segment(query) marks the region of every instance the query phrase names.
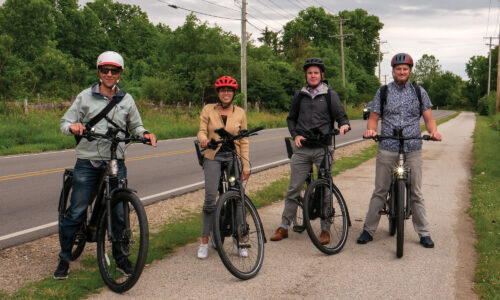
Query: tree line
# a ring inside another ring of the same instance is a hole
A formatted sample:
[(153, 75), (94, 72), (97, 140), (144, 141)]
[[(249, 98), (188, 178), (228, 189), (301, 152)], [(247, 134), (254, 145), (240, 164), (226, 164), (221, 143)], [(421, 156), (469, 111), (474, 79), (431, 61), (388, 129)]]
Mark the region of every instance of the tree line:
[[(96, 58), (102, 51), (113, 50), (122, 54), (125, 60), (125, 69), (120, 86), (135, 97), (166, 104), (191, 103), (199, 106), (217, 99), (212, 85), (219, 76), (229, 75), (240, 81), (240, 40), (236, 35), (197, 19), (193, 14), (187, 16), (183, 25), (175, 29), (163, 24), (153, 25), (139, 6), (124, 4), (110, 0), (96, 0), (80, 7), (76, 0), (7, 0), (0, 8), (0, 101), (27, 99), (34, 100), (39, 93), (43, 98), (67, 100), (96, 81)], [(325, 77), (342, 98), (353, 104), (365, 103), (371, 100), (381, 83), (374, 74), (378, 63), (379, 33), (383, 26), (378, 17), (362, 9), (340, 11), (336, 16), (319, 7), (310, 7), (299, 12), (297, 17), (285, 24), (280, 32), (274, 32), (266, 28), (257, 39), (261, 43), (259, 47), (250, 35), (247, 47), (247, 67), (248, 101), (270, 110), (287, 110), (293, 94), (305, 81), (302, 65), (307, 57), (320, 57), (327, 65)], [(416, 63), (414, 76), (428, 91), (435, 105), (454, 107), (477, 107), (477, 100), (484, 91), (480, 80), (472, 76), (479, 58), (471, 58), (470, 80), (466, 82), (452, 72), (442, 72), (436, 58), (431, 55), (425, 55)], [(339, 34), (339, 19), (349, 19), (343, 25), (343, 32), (353, 34), (344, 39), (345, 88), (342, 83), (340, 47), (340, 39), (333, 37)]]

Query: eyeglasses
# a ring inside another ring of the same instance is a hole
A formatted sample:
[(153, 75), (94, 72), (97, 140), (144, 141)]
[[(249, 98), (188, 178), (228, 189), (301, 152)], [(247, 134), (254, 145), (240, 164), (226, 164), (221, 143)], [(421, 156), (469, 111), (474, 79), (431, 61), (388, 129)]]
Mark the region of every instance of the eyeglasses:
[(218, 91), (220, 93), (225, 93), (223, 92), (228, 93), (234, 93), (234, 89), (230, 88), (219, 88)]
[(112, 75), (116, 75), (120, 73), (121, 69), (119, 68), (109, 68), (99, 67), (99, 71), (103, 74), (107, 75), (110, 71)]

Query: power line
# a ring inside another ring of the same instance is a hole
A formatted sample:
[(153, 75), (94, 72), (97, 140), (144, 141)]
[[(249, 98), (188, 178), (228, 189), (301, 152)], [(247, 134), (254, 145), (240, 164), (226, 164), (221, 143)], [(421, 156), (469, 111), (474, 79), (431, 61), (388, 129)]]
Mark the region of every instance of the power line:
[(232, 20), (236, 20), (241, 21), (241, 18), (236, 18), (224, 17), (210, 14), (193, 10), (184, 8), (173, 4), (170, 4), (166, 2), (161, 0), (156, 0), (158, 1), (168, 5), (170, 7), (177, 9), (185, 10), (190, 12), (199, 14), (213, 17), (218, 18)]
[(220, 7), (235, 11), (239, 13), (242, 11), (238, 10), (237, 10), (233, 8), (225, 6), (215, 3), (211, 2), (207, 0), (201, 0), (203, 1), (210, 4)]
[(277, 7), (284, 12), (289, 15), (293, 17), (291, 18), (295, 18), (295, 15), (292, 14), (287, 11), (280, 6), (276, 4), (273, 0), (267, 0), (270, 2), (275, 6)]
[(488, 16), (487, 23), (486, 36), (488, 36), (489, 22), (490, 13), (491, 7), (491, 0), (489, 2)]
[(282, 14), (273, 8), (269, 6), (264, 2), (262, 2), (259, 0), (257, 0), (259, 3), (274, 11), (276, 13), (280, 15), (286, 19), (289, 19), (289, 17)]
[[(278, 22), (273, 20), (273, 18), (266, 14), (261, 10), (262, 11), (258, 11), (256, 8), (252, 7), (247, 7), (255, 11), (256, 13), (261, 15), (267, 17), (267, 21), (270, 22), (274, 23), (279, 28), (281, 28), (283, 25)], [(251, 16), (248, 12), (247, 14)]]

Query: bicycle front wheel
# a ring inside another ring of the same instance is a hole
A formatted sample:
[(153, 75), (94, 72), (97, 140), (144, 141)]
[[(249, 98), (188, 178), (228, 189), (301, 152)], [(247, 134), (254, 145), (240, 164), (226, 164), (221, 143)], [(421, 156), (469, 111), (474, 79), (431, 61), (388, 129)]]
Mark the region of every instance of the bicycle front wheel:
[[(63, 220), (67, 213), (70, 206), (70, 197), (72, 190), (72, 176), (69, 176), (65, 179), (63, 188), (60, 196), (58, 208), (58, 220), (59, 238), (61, 238), (61, 233)], [(70, 260), (73, 261), (77, 259), (81, 254), (85, 248), (86, 242), (87, 237), (85, 231), (87, 219), (87, 215), (84, 221), (81, 225), (79, 230), (76, 233), (73, 238), (73, 247), (72, 247)]]
[(223, 263), (230, 273), (239, 279), (246, 280), (255, 277), (262, 266), (264, 254), (264, 234), (262, 224), (255, 207), (251, 202), (249, 198), (245, 196), (244, 202), (245, 212), (245, 224), (241, 224), (242, 200), (239, 191), (229, 191), (221, 196), (217, 203), (214, 228), (214, 232), (216, 248)]
[[(387, 196), (387, 215), (389, 222), (389, 235), (393, 237), (396, 232), (397, 222), (396, 224), (397, 219), (398, 218), (393, 216), (393, 212), (391, 210), (391, 203), (396, 200), (395, 207), (396, 209), (397, 205), (397, 200), (394, 198), (397, 196), (390, 192)], [(392, 183), (391, 185), (391, 191), (392, 189)]]
[(343, 247), (347, 239), (348, 231), (348, 219), (345, 201), (337, 187), (332, 182), (332, 190), (331, 192), (329, 182), (325, 179), (318, 179), (309, 186), (306, 192), (304, 200), (304, 222), (309, 236), (314, 245), (321, 251), (329, 255), (338, 253)]
[(114, 292), (121, 293), (126, 291), (133, 287), (139, 278), (142, 272), (144, 267), (148, 249), (148, 238), (149, 238), (147, 217), (143, 205), (135, 194), (127, 191), (120, 191), (115, 194), (111, 203), (112, 211), (111, 216), (112, 232), (111, 237), (108, 229), (107, 214), (106, 210), (100, 218), (97, 241), (97, 255), (100, 272), (105, 283)]
[(398, 180), (397, 193), (397, 201), (396, 210), (397, 216), (396, 220), (397, 228), (397, 242), (396, 253), (398, 258), (401, 258), (403, 256), (404, 240), (404, 230), (405, 212), (404, 212), (405, 182), (402, 180)]

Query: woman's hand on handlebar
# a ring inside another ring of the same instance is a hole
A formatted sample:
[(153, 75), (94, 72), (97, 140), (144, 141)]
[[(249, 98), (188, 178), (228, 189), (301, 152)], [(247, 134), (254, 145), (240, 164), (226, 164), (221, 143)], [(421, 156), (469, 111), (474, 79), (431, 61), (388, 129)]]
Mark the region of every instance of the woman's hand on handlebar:
[(157, 143), (157, 139), (155, 135), (152, 133), (146, 133), (146, 131), (143, 135), (143, 136), (145, 139), (149, 139), (150, 142), (153, 147), (156, 147)]
[(208, 143), (211, 141), (208, 139), (207, 140), (201, 141), (201, 146), (202, 148), (206, 148), (208, 147)]
[(74, 123), (69, 126), (70, 132), (75, 135), (81, 136), (86, 128), (80, 123)]
[(250, 174), (250, 172), (248, 171), (243, 171), (242, 174), (242, 179), (243, 181), (248, 179)]

